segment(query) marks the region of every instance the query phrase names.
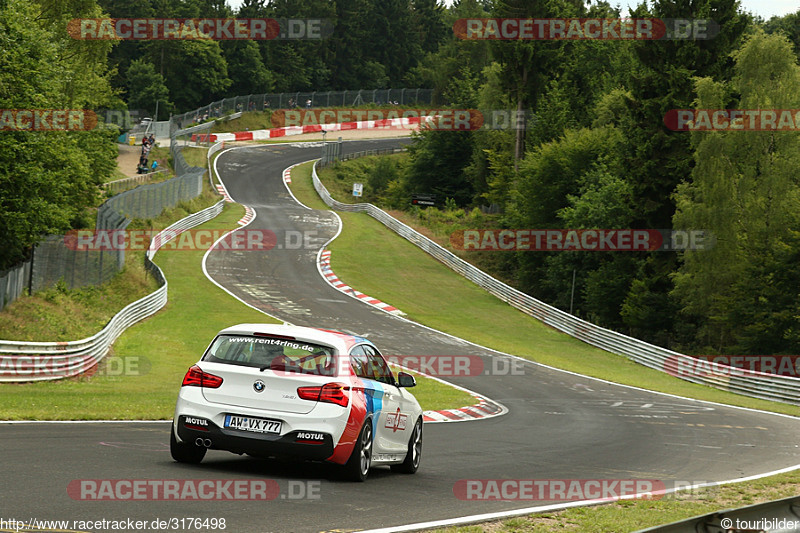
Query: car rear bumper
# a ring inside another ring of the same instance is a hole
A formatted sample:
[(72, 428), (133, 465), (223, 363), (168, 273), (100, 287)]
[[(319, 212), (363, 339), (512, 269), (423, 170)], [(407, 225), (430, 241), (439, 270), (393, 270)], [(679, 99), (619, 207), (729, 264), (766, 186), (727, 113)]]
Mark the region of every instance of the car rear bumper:
[(313, 460), (325, 460), (333, 455), (334, 447), (332, 434), (310, 430), (295, 430), (283, 435), (268, 433), (259, 433), (223, 428), (215, 424), (211, 420), (203, 419), (205, 424), (200, 426), (197, 422), (197, 417), (191, 417), (194, 423), (188, 424), (185, 415), (180, 415), (176, 423), (177, 435), (181, 441), (189, 443), (196, 443), (197, 439), (201, 439), (209, 449), (223, 450), (235, 453), (244, 453), (256, 456), (285, 456), (295, 458)]

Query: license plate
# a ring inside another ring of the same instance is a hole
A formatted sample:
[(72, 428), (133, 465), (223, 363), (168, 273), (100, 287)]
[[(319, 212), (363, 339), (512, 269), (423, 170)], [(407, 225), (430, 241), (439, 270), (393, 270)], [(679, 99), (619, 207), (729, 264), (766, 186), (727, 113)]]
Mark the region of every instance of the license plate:
[(227, 428), (259, 433), (280, 433), (282, 425), (281, 421), (235, 415), (225, 415), (224, 427)]

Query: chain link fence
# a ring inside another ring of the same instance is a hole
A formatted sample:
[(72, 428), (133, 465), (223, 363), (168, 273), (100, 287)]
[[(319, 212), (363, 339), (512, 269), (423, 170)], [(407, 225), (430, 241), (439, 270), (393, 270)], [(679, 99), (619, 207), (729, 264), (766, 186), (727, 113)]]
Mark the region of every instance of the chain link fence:
[[(125, 230), (133, 218), (154, 218), (166, 208), (173, 207), (183, 200), (190, 200), (202, 193), (204, 168), (189, 165), (181, 153), (184, 143), (178, 139), (194, 133), (209, 133), (211, 124), (196, 124), (235, 113), (297, 107), (356, 107), (370, 104), (411, 106), (431, 104), (434, 98), (433, 89), (379, 89), (371, 90), (298, 92), (251, 95), (228, 98), (209, 104), (194, 111), (172, 117), (169, 122), (170, 149), (176, 178), (159, 183), (142, 185), (114, 196), (101, 205), (97, 212), (96, 227), (98, 231)], [(32, 251), (31, 259), (7, 271), (0, 272), (0, 310), (28, 290), (32, 293), (51, 286), (61, 281), (70, 289), (107, 282), (123, 267), (125, 260), (124, 250), (77, 250), (63, 235), (51, 235), (42, 240)], [(332, 144), (326, 150), (326, 163), (341, 158), (341, 149)], [(129, 186), (127, 182), (120, 183), (118, 187)], [(349, 154), (347, 158), (358, 157)]]
[[(70, 289), (107, 282), (124, 267), (125, 259), (124, 247), (104, 246), (100, 249), (86, 250), (74, 245), (75, 240), (63, 235), (48, 235), (32, 249), (31, 259), (10, 270), (0, 273), (0, 310), (23, 294), (27, 290), (31, 293), (62, 283)], [(197, 197), (202, 193), (205, 168), (193, 167), (187, 164), (175, 142), (171, 144), (176, 177), (159, 183), (142, 185), (111, 197), (98, 208), (95, 229), (99, 232), (112, 232), (125, 230), (134, 218), (155, 218), (165, 209), (176, 206), (179, 202)]]
[(327, 91), (276, 93), (241, 96), (221, 100), (181, 115), (175, 115), (171, 119), (176, 129), (183, 129), (212, 119), (219, 118), (229, 113), (249, 111), (265, 111), (298, 107), (356, 107), (369, 104), (409, 106), (414, 105), (430, 105), (434, 101), (434, 89), (413, 88), (411, 89), (387, 89), (340, 91)]
[[(98, 285), (108, 281), (124, 267), (125, 259), (124, 246), (103, 246), (93, 250), (87, 250), (74, 245), (75, 240), (63, 235), (49, 235), (34, 248), (28, 271), (29, 279), (28, 283), (15, 279), (5, 282), (12, 287), (29, 288), (31, 293), (50, 287), (60, 282), (70, 289), (91, 285)], [(111, 235), (118, 231), (124, 231), (133, 219), (155, 218), (165, 209), (176, 206), (180, 201), (190, 200), (202, 193), (202, 180), (205, 169), (200, 169), (159, 183), (142, 185), (112, 197), (101, 205), (97, 213), (96, 230)], [(21, 291), (15, 290), (12, 299), (4, 296), (3, 301), (8, 303), (20, 295)]]
[(160, 287), (150, 294), (128, 305), (113, 317), (101, 331), (92, 336), (80, 340), (64, 342), (27, 342), (0, 340), (0, 382), (23, 382), (59, 379), (82, 374), (94, 368), (108, 352), (111, 345), (127, 328), (139, 321), (154, 314), (166, 304), (168, 287), (163, 273), (159, 267), (151, 261), (158, 249), (183, 230), (194, 227), (217, 216), (223, 210), (223, 200), (213, 206), (182, 219), (161, 232), (152, 242), (145, 256), (145, 267), (156, 280)]
[(32, 293), (52, 286), (60, 282), (70, 289), (82, 287), (88, 285), (99, 285), (109, 280), (124, 267), (125, 255), (123, 249), (113, 250), (80, 250), (68, 244), (69, 239), (62, 235), (49, 235), (35, 247), (32, 262), (30, 288)]
[[(157, 217), (164, 209), (175, 206), (181, 201), (192, 199), (202, 193), (202, 179), (205, 169), (200, 169), (200, 173), (188, 171), (169, 180), (153, 184), (146, 184), (116, 195), (107, 200), (98, 210), (98, 220), (108, 220), (117, 215), (131, 219), (139, 218), (141, 219)], [(185, 162), (181, 156), (181, 161)]]
[(114, 194), (118, 194), (134, 188), (139, 185), (145, 184), (158, 175), (167, 172), (167, 170), (162, 168), (161, 169), (151, 172), (117, 180), (105, 183), (103, 186), (104, 191)]
[(0, 272), (0, 310), (2, 310), (6, 305), (19, 297), (29, 288), (31, 267), (31, 261), (29, 260), (11, 269)]

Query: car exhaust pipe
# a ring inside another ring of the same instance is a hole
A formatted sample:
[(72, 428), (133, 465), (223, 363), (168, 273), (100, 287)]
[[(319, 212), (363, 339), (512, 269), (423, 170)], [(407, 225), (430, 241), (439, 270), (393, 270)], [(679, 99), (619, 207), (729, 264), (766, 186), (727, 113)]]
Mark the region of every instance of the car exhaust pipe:
[(211, 447), (212, 443), (213, 442), (209, 439), (205, 439), (204, 441), (203, 439), (203, 445), (207, 448)]
[(203, 439), (198, 437), (197, 439), (196, 437), (195, 444), (196, 446), (200, 447), (204, 446), (204, 444)]

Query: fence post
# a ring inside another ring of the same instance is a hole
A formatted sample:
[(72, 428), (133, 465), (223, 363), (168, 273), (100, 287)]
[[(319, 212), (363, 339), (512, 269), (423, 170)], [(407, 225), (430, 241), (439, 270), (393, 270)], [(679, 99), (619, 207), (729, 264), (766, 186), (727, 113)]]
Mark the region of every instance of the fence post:
[[(101, 284), (105, 281), (103, 260), (105, 252), (103, 249), (98, 252), (99, 256), (99, 259), (97, 267), (97, 272), (98, 276), (97, 285)], [(88, 253), (84, 255), (86, 255), (87, 259), (87, 271), (88, 269), (88, 261), (89, 255)]]
[(33, 294), (33, 277), (34, 273), (35, 251), (36, 246), (31, 246), (31, 250), (30, 254), (31, 258), (30, 261), (30, 273), (28, 277), (28, 287), (29, 295)]

